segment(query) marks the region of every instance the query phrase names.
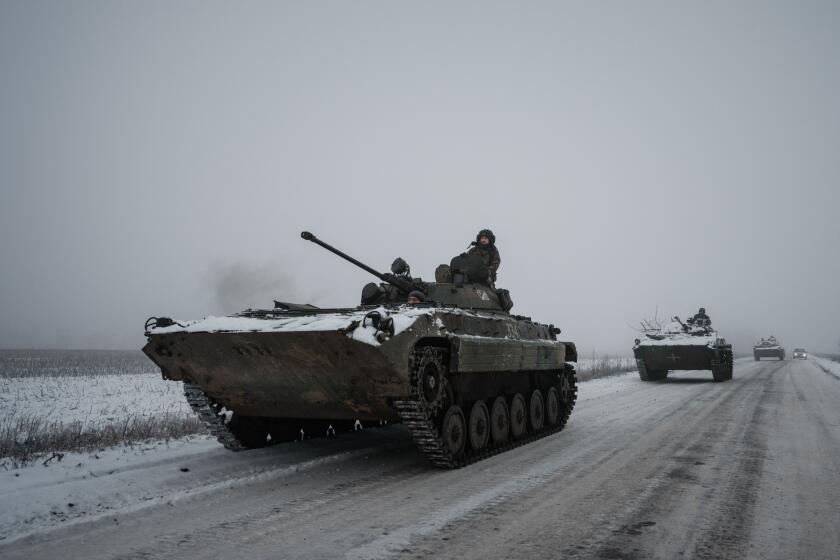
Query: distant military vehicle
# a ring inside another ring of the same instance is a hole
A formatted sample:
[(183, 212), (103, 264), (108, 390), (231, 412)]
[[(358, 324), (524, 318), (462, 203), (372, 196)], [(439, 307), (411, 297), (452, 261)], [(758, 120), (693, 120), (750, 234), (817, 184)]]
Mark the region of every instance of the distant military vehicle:
[(666, 379), (670, 370), (711, 370), (715, 382), (731, 380), (733, 372), (733, 357), (732, 346), (707, 324), (695, 325), (689, 319), (689, 324), (683, 323), (675, 316), (673, 322), (662, 330), (644, 332), (645, 339), (636, 339), (633, 350), (639, 372), (640, 379), (644, 381), (658, 381)]
[[(310, 305), (277, 302), (271, 310), (247, 310), (229, 317), (210, 317), (193, 322), (151, 317), (146, 326), (147, 345), (142, 349), (162, 370), (164, 378), (183, 381), (188, 402), (227, 448), (238, 450), (299, 438), (303, 434), (349, 429), (356, 422), (400, 421), (406, 425), (421, 452), (435, 465), (446, 468), (459, 467), (559, 431), (564, 427), (576, 402), (575, 344), (556, 340), (560, 329), (509, 313), (512, 303), (506, 291), (493, 289), (475, 280), (488, 278), (486, 266), (464, 254), (454, 258), (448, 267), (439, 267), (438, 276), (446, 282), (430, 283), (411, 277), (406, 261), (396, 260), (390, 274), (381, 274), (304, 231), (302, 237), (365, 269), (383, 282), (364, 286), (360, 307), (323, 310)], [(407, 295), (420, 290), (424, 303), (406, 305)]]
[(755, 361), (759, 361), (762, 358), (769, 357), (776, 358), (781, 361), (785, 359), (785, 350), (778, 341), (774, 335), (767, 338), (762, 338), (754, 347), (754, 357)]
[(803, 359), (807, 360), (808, 358), (808, 354), (806, 349), (802, 348), (796, 348), (793, 352), (793, 358), (796, 359)]

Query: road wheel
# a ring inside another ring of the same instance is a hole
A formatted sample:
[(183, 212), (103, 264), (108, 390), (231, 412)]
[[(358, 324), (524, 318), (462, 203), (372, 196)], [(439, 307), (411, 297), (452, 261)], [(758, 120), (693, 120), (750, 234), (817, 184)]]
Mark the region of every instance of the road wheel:
[(464, 450), (466, 442), (466, 424), (463, 412), (460, 406), (456, 405), (451, 405), (448, 409), (443, 418), (441, 430), (443, 441), (447, 449), (451, 456), (456, 457), (460, 455)]
[(477, 401), (472, 406), (469, 419), (469, 440), (471, 448), (475, 451), (479, 451), (487, 446), (490, 436), (490, 416), (486, 404), (482, 401)]
[(504, 442), (509, 438), (510, 432), (510, 421), (509, 408), (505, 399), (503, 396), (499, 396), (493, 402), (490, 413), (491, 415), (490, 433), (491, 439), (495, 446)]
[(511, 433), (514, 439), (519, 439), (525, 434), (528, 416), (526, 409), (526, 403), (524, 398), (520, 393), (516, 393), (511, 401), (510, 408), (510, 419)]
[(535, 432), (541, 431), (545, 418), (545, 402), (542, 394), (539, 389), (535, 389), (531, 395), (529, 405), (529, 417), (531, 429)]
[[(553, 426), (557, 425), (560, 415), (560, 407), (558, 393), (557, 389), (555, 387), (551, 387), (546, 394), (546, 421), (549, 426)], [(568, 381), (566, 381), (566, 385), (568, 388)]]

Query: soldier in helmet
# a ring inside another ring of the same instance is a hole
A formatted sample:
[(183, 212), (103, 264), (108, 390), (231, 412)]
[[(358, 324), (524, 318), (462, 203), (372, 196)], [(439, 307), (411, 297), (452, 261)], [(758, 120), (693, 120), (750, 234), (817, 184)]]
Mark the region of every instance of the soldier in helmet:
[(700, 307), (697, 313), (693, 317), (693, 324), (700, 327), (710, 327), (711, 323), (710, 317), (706, 313), (706, 308)]
[(425, 301), (425, 297), (424, 293), (418, 290), (414, 290), (408, 294), (406, 303), (409, 305), (416, 305)]
[(491, 230), (487, 229), (483, 229), (476, 235), (476, 241), (472, 243), (468, 254), (477, 254), (481, 256), (489, 270), (488, 285), (493, 286), (496, 280), (498, 270), (500, 263), (500, 255), (498, 250), (495, 245), (495, 236)]

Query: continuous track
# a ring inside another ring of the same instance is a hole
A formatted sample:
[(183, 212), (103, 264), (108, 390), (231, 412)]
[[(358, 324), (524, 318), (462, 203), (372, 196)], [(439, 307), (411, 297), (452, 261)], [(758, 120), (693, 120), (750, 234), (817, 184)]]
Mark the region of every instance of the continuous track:
[(184, 382), (184, 393), (189, 404), (192, 409), (204, 424), (210, 433), (229, 450), (238, 451), (248, 449), (240, 441), (238, 437), (228, 428), (225, 416), (220, 414), (218, 406), (209, 399), (201, 388), (196, 385), (189, 382)]
[(652, 371), (648, 369), (645, 360), (641, 358), (637, 358), (636, 361), (640, 379), (644, 381), (660, 381), (666, 379), (668, 371), (656, 370)]
[(410, 433), (418, 448), (432, 464), (438, 467), (450, 469), (462, 467), (532, 442), (558, 432), (564, 428), (573, 409), (577, 398), (577, 387), (575, 370), (569, 363), (558, 375), (558, 386), (563, 376), (569, 382), (566, 401), (560, 403), (560, 413), (556, 426), (547, 426), (538, 431), (529, 431), (516, 440), (510, 437), (505, 442), (495, 445), (491, 443), (479, 451), (472, 451), (467, 443), (464, 452), (457, 455), (452, 454), (443, 439), (437, 416), (439, 412), (424, 397), (416, 368), (412, 373), (412, 382), (413, 392), (410, 399), (397, 400), (393, 403), (404, 425), (408, 427)]

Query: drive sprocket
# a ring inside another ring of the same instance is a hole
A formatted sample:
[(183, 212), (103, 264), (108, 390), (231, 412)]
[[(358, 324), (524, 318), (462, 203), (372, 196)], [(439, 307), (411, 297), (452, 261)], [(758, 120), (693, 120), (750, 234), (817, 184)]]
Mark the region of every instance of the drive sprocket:
[(411, 358), (412, 378), (411, 382), (415, 389), (418, 399), (425, 410), (433, 414), (442, 409), (446, 396), (446, 355), (443, 349), (435, 347), (426, 347), (412, 353)]

